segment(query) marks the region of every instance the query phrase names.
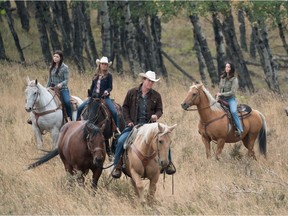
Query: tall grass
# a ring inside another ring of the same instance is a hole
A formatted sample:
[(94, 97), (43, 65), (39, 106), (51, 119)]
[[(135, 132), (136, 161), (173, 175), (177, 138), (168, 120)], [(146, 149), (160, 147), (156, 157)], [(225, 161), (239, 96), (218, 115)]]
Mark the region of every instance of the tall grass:
[[(180, 105), (186, 94), (188, 87), (184, 80), (167, 84), (163, 79), (153, 87), (162, 94), (164, 107), (164, 114), (160, 121), (169, 125), (178, 124), (172, 135), (173, 142), (172, 146), (173, 160), (177, 168), (177, 173), (173, 176), (161, 176), (157, 186), (156, 201), (153, 206), (142, 206), (137, 201), (128, 178), (122, 177), (118, 180), (110, 181), (110, 170), (105, 170), (99, 181), (99, 188), (94, 195), (90, 187), (91, 181), (91, 173), (86, 178), (86, 187), (82, 188), (75, 184), (70, 187), (62, 162), (58, 157), (33, 170), (25, 171), (25, 166), (44, 153), (37, 151), (34, 135), (31, 126), (26, 123), (28, 116), (24, 108), (25, 100), (24, 91), (26, 87), (25, 79), (27, 75), (32, 79), (37, 79), (42, 84), (46, 84), (48, 70), (34, 67), (24, 68), (18, 65), (2, 64), (0, 74), (0, 127), (1, 146), (0, 157), (0, 214), (82, 214), (97, 214), (106, 215), (117, 214), (132, 215), (147, 214), (156, 215), (163, 214), (167, 215), (208, 214), (223, 214), (227, 215), (256, 214), (282, 215), (287, 214), (288, 198), (288, 177), (287, 128), (288, 120), (283, 111), (286, 104), (282, 98), (272, 94), (263, 89), (251, 96), (241, 92), (238, 99), (261, 111), (266, 117), (268, 128), (268, 160), (264, 159), (259, 153), (257, 143), (255, 147), (257, 161), (251, 159), (246, 156), (247, 151), (243, 145), (239, 143), (225, 145), (220, 161), (206, 159), (204, 146), (198, 133), (197, 127), (199, 118), (197, 112), (187, 112), (182, 110)], [(84, 76), (80, 76), (72, 66), (70, 72), (70, 87), (71, 93), (85, 99), (90, 84), (92, 72)], [(140, 83), (129, 77), (117, 76), (115, 73), (112, 97), (121, 104), (128, 89)], [(44, 148), (49, 150), (51, 141), (48, 133), (44, 137)], [(243, 157), (234, 157), (233, 151)], [(148, 187), (148, 181), (145, 180), (145, 191)], [(216, 147), (213, 143), (212, 148), (213, 153)], [(212, 92), (217, 91), (206, 86)], [(105, 165), (109, 165), (108, 160)]]

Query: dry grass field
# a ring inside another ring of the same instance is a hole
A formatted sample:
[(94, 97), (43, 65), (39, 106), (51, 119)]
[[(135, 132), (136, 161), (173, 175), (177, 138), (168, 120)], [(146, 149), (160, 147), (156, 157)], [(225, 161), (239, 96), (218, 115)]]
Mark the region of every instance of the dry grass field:
[[(0, 214), (52, 214), (61, 215), (66, 214), (137, 215), (142, 214), (157, 215), (161, 214), (170, 215), (202, 214), (249, 215), (253, 214), (278, 215), (287, 215), (288, 197), (288, 169), (287, 134), (288, 119), (283, 112), (283, 108), (286, 104), (282, 97), (273, 95), (265, 90), (260, 90), (252, 96), (240, 93), (239, 100), (261, 111), (266, 117), (268, 129), (268, 138), (267, 142), (268, 154), (267, 160), (259, 155), (257, 142), (255, 146), (257, 161), (252, 160), (246, 156), (247, 150), (239, 143), (225, 145), (220, 161), (206, 159), (204, 147), (197, 131), (198, 117), (197, 112), (187, 112), (182, 110), (180, 105), (186, 94), (188, 87), (179, 82), (167, 84), (163, 79), (155, 85), (155, 89), (162, 93), (164, 106), (164, 114), (160, 121), (171, 125), (177, 122), (178, 126), (173, 132), (172, 152), (177, 171), (173, 179), (170, 175), (159, 179), (156, 195), (156, 202), (151, 206), (143, 206), (138, 203), (131, 186), (128, 178), (124, 177), (110, 182), (110, 170), (105, 170), (99, 181), (99, 188), (94, 196), (90, 187), (91, 175), (86, 176), (86, 187), (82, 188), (77, 185), (69, 186), (65, 171), (62, 163), (58, 157), (33, 170), (25, 171), (25, 166), (44, 153), (38, 151), (31, 126), (26, 123), (28, 115), (24, 109), (25, 99), (24, 91), (26, 87), (25, 78), (28, 74), (31, 80), (37, 78), (41, 84), (46, 83), (47, 71), (33, 67), (25, 68), (18, 65), (2, 64), (0, 74), (0, 96), (2, 100), (0, 107), (1, 143), (0, 160), (0, 193), (1, 199)], [(71, 76), (70, 87), (72, 94), (84, 98), (89, 85), (91, 74), (80, 78), (75, 69), (70, 68)], [(112, 96), (121, 104), (128, 88), (135, 86), (138, 82), (128, 77), (114, 75), (114, 90)], [(51, 139), (48, 133), (44, 137), (44, 147), (49, 151)], [(235, 152), (242, 158), (236, 159)], [(215, 151), (215, 144), (211, 147)], [(105, 165), (110, 165), (109, 160)]]
[[(0, 71), (0, 143), (0, 215), (7, 215), (93, 215), (193, 215), (288, 215), (288, 144), (287, 137), (288, 117), (284, 114), (284, 109), (287, 105), (287, 86), (284, 82), (285, 71), (279, 71), (279, 80), (283, 93), (282, 97), (275, 95), (268, 91), (263, 80), (253, 80), (257, 90), (253, 95), (246, 93), (239, 92), (238, 98), (239, 102), (247, 104), (263, 113), (266, 117), (268, 129), (267, 144), (268, 155), (267, 160), (260, 156), (257, 142), (254, 149), (256, 153), (257, 161), (251, 159), (246, 156), (247, 151), (241, 143), (226, 144), (222, 153), (220, 161), (206, 159), (204, 146), (198, 133), (197, 127), (199, 118), (197, 112), (189, 112), (182, 110), (180, 105), (185, 96), (191, 83), (166, 61), (170, 77), (169, 84), (162, 79), (154, 86), (162, 95), (164, 107), (164, 115), (159, 121), (169, 125), (178, 124), (172, 135), (173, 142), (172, 147), (173, 160), (177, 168), (177, 173), (173, 176), (161, 176), (157, 186), (156, 200), (153, 205), (140, 205), (135, 197), (129, 179), (123, 176), (118, 180), (111, 180), (110, 170), (105, 170), (99, 181), (99, 187), (95, 195), (90, 187), (91, 173), (86, 178), (86, 187), (81, 189), (77, 184), (70, 186), (61, 160), (57, 157), (43, 165), (27, 172), (24, 168), (44, 153), (37, 150), (37, 146), (31, 126), (26, 123), (28, 116), (24, 108), (25, 102), (24, 92), (26, 87), (25, 78), (36, 79), (42, 84), (46, 84), (48, 69), (42, 65), (25, 67), (15, 64), (2, 63)], [(169, 55), (188, 72), (197, 78), (197, 62), (192, 50), (193, 42), (191, 24), (187, 21), (175, 20), (163, 25), (163, 46)], [(70, 70), (70, 90), (72, 94), (84, 99), (92, 77), (92, 71), (88, 71), (85, 75), (80, 76), (75, 68), (68, 62)], [(111, 97), (121, 104), (128, 89), (140, 83), (128, 76), (118, 76), (114, 73), (114, 89)], [(39, 43), (35, 38), (35, 29), (28, 35), (22, 32), (21, 39), (23, 46), (30, 43), (32, 37), (35, 41), (30, 48), (26, 50), (27, 62), (33, 62), (41, 58)], [(9, 42), (6, 53), (17, 58), (13, 42)], [(44, 148), (50, 150), (51, 137), (47, 133), (44, 137)], [(1, 32), (6, 41), (12, 39), (8, 30)], [(263, 78), (263, 73), (260, 68), (248, 67)], [(207, 32), (209, 43), (213, 44), (211, 30)], [(279, 40), (273, 40), (273, 46), (279, 47)], [(207, 86), (214, 95), (217, 91)], [(212, 143), (212, 153), (217, 147)], [(104, 165), (108, 166), (111, 162), (107, 161)], [(19, 21), (14, 23), (19, 26)], [(145, 189), (149, 188), (147, 183)]]

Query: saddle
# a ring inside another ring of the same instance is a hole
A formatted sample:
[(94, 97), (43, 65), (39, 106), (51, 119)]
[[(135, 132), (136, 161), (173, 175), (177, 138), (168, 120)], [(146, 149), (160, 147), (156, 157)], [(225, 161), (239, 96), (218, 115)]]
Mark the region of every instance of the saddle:
[[(66, 111), (65, 106), (62, 101), (61, 98), (60, 92), (59, 88), (51, 87), (49, 88), (48, 89), (49, 93), (52, 95), (57, 105), (57, 107), (58, 107), (62, 108), (63, 114), (64, 115), (66, 120), (67, 120), (67, 115)], [(70, 100), (72, 111), (77, 111), (78, 107), (78, 103), (76, 99), (72, 97), (70, 97)]]
[[(238, 104), (237, 111), (238, 111), (238, 115), (241, 121), (242, 120), (250, 115), (252, 108), (251, 107), (245, 104)], [(220, 104), (222, 108), (227, 115), (230, 122), (231, 123), (236, 127), (234, 122), (230, 111), (229, 104), (224, 100), (219, 98), (218, 101)]]

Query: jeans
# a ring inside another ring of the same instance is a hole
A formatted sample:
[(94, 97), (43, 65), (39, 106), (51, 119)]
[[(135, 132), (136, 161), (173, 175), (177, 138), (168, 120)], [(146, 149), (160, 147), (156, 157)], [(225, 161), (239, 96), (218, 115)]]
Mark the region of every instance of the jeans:
[(76, 120), (78, 120), (79, 119), (82, 112), (86, 105), (88, 104), (89, 100), (90, 99), (87, 99), (84, 101), (83, 102), (78, 108), (77, 112), (77, 116)]
[(71, 121), (72, 119), (72, 109), (70, 101), (70, 94), (69, 89), (64, 88), (66, 89), (61, 89), (60, 92), (61, 98), (64, 104), (66, 111), (67, 115), (70, 119)]
[[(112, 101), (109, 97), (105, 97), (105, 99), (104, 97), (105, 103), (110, 111), (113, 119), (116, 125), (116, 127), (119, 127), (118, 122), (118, 117), (116, 109), (113, 102)], [(85, 107), (88, 103), (90, 99), (91, 98), (89, 98), (84, 101), (83, 102), (78, 108), (77, 113), (77, 120), (79, 119), (82, 112)]]
[(237, 127), (241, 132), (241, 133), (243, 132), (243, 128), (240, 120), (238, 114), (237, 107), (238, 105), (236, 100), (235, 97), (230, 97), (232, 98), (226, 99), (224, 100), (227, 101), (229, 105), (230, 111), (234, 121)]
[(133, 128), (134, 127), (126, 127), (121, 134), (118, 139), (115, 152), (114, 165), (116, 166), (118, 163), (122, 154), (123, 150), (123, 146), (129, 134)]
[[(133, 128), (134, 127), (126, 127), (121, 134), (118, 139), (118, 140), (115, 152), (114, 165), (115, 166), (117, 165), (119, 161), (123, 151), (123, 146), (129, 134)], [(168, 157), (169, 162), (171, 162), (172, 161), (171, 148), (169, 148)]]
[(114, 105), (114, 104), (110, 98), (111, 97), (106, 97), (104, 98), (105, 102), (105, 103), (110, 111), (114, 121), (116, 125), (116, 127), (120, 128), (119, 127), (118, 122), (118, 117), (116, 109)]

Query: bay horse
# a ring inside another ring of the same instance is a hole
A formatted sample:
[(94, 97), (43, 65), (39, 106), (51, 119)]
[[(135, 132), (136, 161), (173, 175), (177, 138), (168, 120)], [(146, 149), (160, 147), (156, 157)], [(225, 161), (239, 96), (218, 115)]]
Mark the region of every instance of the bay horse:
[[(253, 151), (255, 141), (258, 137), (258, 141), (260, 153), (266, 157), (266, 121), (264, 115), (260, 111), (253, 109), (249, 114), (245, 115), (240, 115), (239, 117), (242, 123), (244, 130), (241, 137), (237, 137), (234, 132), (235, 131), (235, 127), (230, 121), (227, 114), (223, 109), (220, 104), (210, 93), (204, 86), (203, 84), (194, 84), (194, 82), (189, 91), (188, 94), (181, 105), (184, 110), (188, 111), (193, 110), (198, 111), (200, 118), (198, 129), (201, 136), (206, 149), (206, 154), (207, 158), (211, 158), (210, 146), (210, 142), (213, 141), (217, 143), (216, 158), (218, 160), (223, 148), (225, 143), (234, 143), (242, 140), (243, 144), (248, 150), (248, 155), (256, 160), (254, 149)], [(198, 108), (195, 109), (190, 109), (188, 108), (194, 105)]]
[[(60, 100), (58, 100), (57, 96), (49, 91), (47, 88), (42, 85), (37, 80), (30, 80), (29, 77), (26, 78), (27, 86), (25, 90), (26, 99), (25, 110), (30, 113), (32, 123), (32, 127), (36, 138), (38, 150), (43, 148), (43, 141), (42, 136), (46, 130), (51, 133), (52, 139), (52, 149), (56, 148), (56, 144), (59, 134), (60, 129), (64, 123), (63, 113)], [(78, 104), (72, 104), (73, 116), (73, 120), (76, 120), (77, 112), (77, 107), (83, 102), (80, 98), (75, 96), (71, 96)]]
[(128, 137), (124, 145), (125, 151), (123, 157), (123, 172), (131, 178), (131, 182), (133, 186), (135, 192), (139, 199), (141, 203), (145, 203), (144, 194), (144, 186), (142, 178), (146, 178), (150, 180), (149, 189), (149, 201), (153, 198), (156, 191), (156, 185), (158, 181), (161, 170), (167, 166), (169, 162), (168, 158), (168, 154), (171, 143), (172, 142), (170, 136), (171, 133), (176, 126), (176, 124), (172, 126), (168, 126), (162, 123), (155, 123), (151, 123), (145, 124), (136, 129), (136, 127), (130, 132), (134, 134), (131, 144)]
[(97, 184), (100, 176), (101, 176), (106, 155), (105, 143), (104, 142), (103, 131), (104, 127), (100, 128), (89, 122), (85, 121), (72, 121), (67, 123), (61, 128), (57, 144), (58, 148), (54, 149), (34, 163), (29, 165), (27, 169), (31, 169), (36, 167), (48, 161), (53, 158), (59, 154), (62, 161), (67, 172), (72, 175), (76, 175), (77, 181), (80, 186), (84, 186), (85, 177), (88, 173), (90, 169), (93, 173), (92, 180), (92, 186), (97, 189)]
[[(103, 132), (103, 133), (105, 140), (107, 154), (109, 158), (113, 155), (114, 155), (116, 147), (116, 140), (115, 142), (116, 137), (113, 137), (114, 129), (116, 129), (116, 125), (115, 125), (111, 114), (103, 99), (104, 98), (95, 98), (91, 97), (87, 105), (87, 108), (84, 109), (81, 115), (82, 120), (87, 120), (95, 124), (96, 125), (101, 124), (104, 120), (105, 124), (105, 128)], [(120, 131), (123, 131), (125, 127), (125, 122), (122, 110), (122, 107), (118, 104), (114, 102), (117, 112), (119, 124), (119, 127)], [(110, 145), (110, 138), (114, 138), (113, 139)]]

